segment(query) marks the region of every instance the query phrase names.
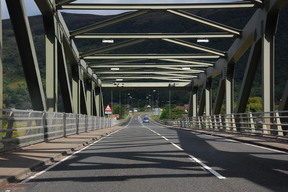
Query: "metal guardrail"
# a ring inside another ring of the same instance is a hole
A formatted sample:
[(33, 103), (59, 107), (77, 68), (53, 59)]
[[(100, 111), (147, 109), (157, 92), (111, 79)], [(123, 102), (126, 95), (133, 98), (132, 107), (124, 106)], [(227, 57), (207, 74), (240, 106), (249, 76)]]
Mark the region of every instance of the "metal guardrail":
[(185, 128), (198, 129), (218, 131), (233, 132), (245, 134), (265, 136), (264, 135), (279, 137), (288, 138), (288, 111), (272, 111), (274, 112), (260, 113), (252, 113), (230, 114), (221, 115), (205, 116), (201, 116), (185, 118), (181, 118), (176, 120), (160, 120), (160, 123), (168, 125), (181, 127)]
[(104, 117), (100, 117), (77, 114), (60, 113), (54, 112), (45, 112), (24, 110), (4, 109), (0, 109), (0, 151), (6, 151), (12, 149), (50, 140), (74, 134), (96, 130), (98, 129), (112, 127), (112, 120)]

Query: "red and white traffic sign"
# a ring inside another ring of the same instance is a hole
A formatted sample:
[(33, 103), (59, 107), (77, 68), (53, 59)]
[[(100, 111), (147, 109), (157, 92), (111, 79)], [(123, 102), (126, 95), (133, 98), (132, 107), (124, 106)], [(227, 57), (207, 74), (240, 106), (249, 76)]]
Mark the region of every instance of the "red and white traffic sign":
[(108, 104), (105, 109), (105, 114), (112, 114), (112, 109), (110, 105)]

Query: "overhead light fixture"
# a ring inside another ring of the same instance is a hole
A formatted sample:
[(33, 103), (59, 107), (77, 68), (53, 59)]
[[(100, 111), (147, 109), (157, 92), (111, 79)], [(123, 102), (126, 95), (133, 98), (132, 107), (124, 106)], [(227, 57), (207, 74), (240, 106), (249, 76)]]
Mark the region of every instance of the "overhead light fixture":
[(116, 79), (116, 81), (123, 81), (123, 79)]
[(192, 68), (188, 67), (182, 67), (182, 70), (190, 70)]
[(197, 42), (200, 43), (208, 43), (209, 41), (209, 39), (197, 39)]
[(172, 80), (177, 81), (181, 79), (174, 78), (176, 79), (172, 79)]
[(114, 43), (114, 40), (112, 39), (104, 39), (103, 38), (102, 43)]
[(111, 71), (119, 71), (121, 69), (119, 68), (111, 68)]

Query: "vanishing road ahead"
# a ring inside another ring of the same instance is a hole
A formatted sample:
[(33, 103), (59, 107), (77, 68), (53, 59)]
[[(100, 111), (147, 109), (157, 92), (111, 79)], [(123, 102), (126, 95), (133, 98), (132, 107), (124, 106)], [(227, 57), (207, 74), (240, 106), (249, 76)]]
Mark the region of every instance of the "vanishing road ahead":
[(218, 137), (193, 133), (186, 131), (162, 127), (151, 122), (143, 124), (141, 119), (145, 116), (134, 116), (126, 127), (115, 133), (110, 135), (79, 152), (76, 153), (71, 157), (29, 181), (25, 181), (25, 184), (29, 186), (28, 192), (56, 192), (60, 191), (79, 192), (90, 192), (95, 191), (104, 192), (108, 191), (123, 192), (172, 192), (205, 191), (209, 192), (222, 191), (239, 191), (243, 192), (270, 191), (288, 191), (288, 154), (283, 152), (250, 145)]

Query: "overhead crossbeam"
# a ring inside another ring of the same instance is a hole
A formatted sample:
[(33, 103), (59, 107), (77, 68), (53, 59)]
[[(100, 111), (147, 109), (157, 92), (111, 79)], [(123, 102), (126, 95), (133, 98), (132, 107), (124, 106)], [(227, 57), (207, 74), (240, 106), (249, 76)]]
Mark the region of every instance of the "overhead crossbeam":
[(220, 30), (234, 34), (240, 36), (241, 34), (240, 30), (236, 29), (233, 28), (216, 22), (206, 19), (190, 13), (184, 11), (178, 10), (168, 10), (166, 11), (175, 15), (182, 16), (180, 17), (186, 18), (193, 21), (209, 26)]
[(209, 53), (223, 57), (225, 56), (225, 53), (217, 50), (202, 46), (198, 45), (188, 42), (182, 40), (172, 39), (163, 39), (163, 41), (169, 42), (175, 44), (190, 48), (194, 49), (208, 53)]
[(103, 38), (112, 39), (187, 39), (210, 38), (233, 38), (237, 36), (235, 35), (230, 33), (224, 32), (208, 32), (206, 33), (125, 33), (121, 34), (115, 33), (87, 33), (79, 35), (75, 35), (71, 38), (80, 39), (105, 39)]
[[(116, 71), (100, 71), (102, 72), (97, 72), (98, 75), (105, 74), (135, 74), (163, 74), (163, 75), (171, 73), (171, 71), (118, 71), (120, 72)], [(205, 71), (201, 70), (183, 70), (181, 71), (173, 71), (174, 74), (195, 74), (200, 73)]]
[(144, 10), (157, 10), (178, 9), (220, 9), (243, 8), (247, 8), (260, 7), (261, 3), (252, 2), (248, 1), (239, 1), (235, 2), (229, 2), (205, 3), (175, 4), (122, 4), (109, 4), (87, 3), (73, 3), (62, 5), (57, 6), (58, 9), (85, 10)]
[(137, 40), (131, 39), (133, 40), (127, 40), (129, 41), (122, 42), (109, 46), (104, 47), (89, 51), (86, 52), (81, 54), (80, 56), (83, 57), (85, 57), (96, 54), (103, 53), (115, 50), (126, 47), (138, 44), (147, 41), (144, 39), (135, 39)]
[(74, 36), (80, 35), (84, 33), (90, 32), (96, 30), (98, 30), (112, 25), (131, 19), (149, 13), (149, 11), (145, 10), (140, 10), (142, 11), (131, 12), (125, 13), (110, 19), (108, 19), (104, 21), (100, 22), (84, 27), (71, 32), (71, 36), (73, 37)]
[[(119, 74), (121, 73), (116, 74), (118, 75), (118, 77), (131, 77), (133, 75), (137, 74), (137, 77), (151, 77), (157, 75), (157, 78), (160, 74), (162, 78), (163, 76), (170, 77), (168, 76), (179, 79), (180, 78), (187, 78), (191, 79), (192, 78), (196, 78), (195, 74), (196, 75), (197, 75), (196, 73), (192, 75), (190, 74), (183, 74), (168, 72), (164, 73), (158, 72), (149, 72), (145, 73), (125, 73), (125, 76), (123, 73)], [(102, 74), (98, 76), (101, 76), (101, 79), (104, 79), (106, 77), (111, 77), (115, 78), (116, 76), (114, 75), (117, 75), (113, 73), (114, 74)]]
[(56, 3), (58, 6), (68, 4), (77, 0), (56, 0)]
[(202, 61), (189, 60), (177, 59), (159, 59), (162, 61), (175, 62), (180, 64), (180, 63), (184, 64), (183, 63), (187, 64), (198, 65), (204, 65), (208, 67), (208, 66), (212, 66), (215, 64), (211, 63)]
[(161, 54), (149, 54), (145, 55), (129, 54), (99, 54), (99, 55), (83, 57), (87, 60), (92, 59), (118, 59), (116, 60), (121, 59), (217, 59), (221, 56), (206, 54), (165, 54), (167, 55)]
[(117, 76), (115, 77), (103, 77), (103, 82), (105, 82), (105, 80), (109, 80), (109, 81), (113, 80), (113, 82), (114, 82), (120, 79), (123, 80), (142, 80), (147, 79), (145, 80), (149, 79), (162, 80), (180, 82), (191, 82), (191, 80), (193, 77), (193, 76), (189, 78), (186, 78), (186, 80), (183, 78), (176, 79), (176, 78), (167, 77), (163, 76), (165, 77), (157, 76), (158, 77), (152, 76), (151, 77), (145, 76), (140, 76), (142, 77), (136, 76), (123, 77), (121, 76)]
[(196, 68), (209, 67), (206, 65), (202, 65), (184, 64), (176, 64), (158, 63), (131, 63), (133, 64), (120, 65), (122, 64), (118, 65), (118, 64), (98, 65), (97, 64), (89, 65), (89, 67), (93, 69), (110, 68), (116, 67), (121, 68), (141, 68), (162, 67), (178, 67), (182, 68), (187, 67), (193, 68), (192, 67)]

